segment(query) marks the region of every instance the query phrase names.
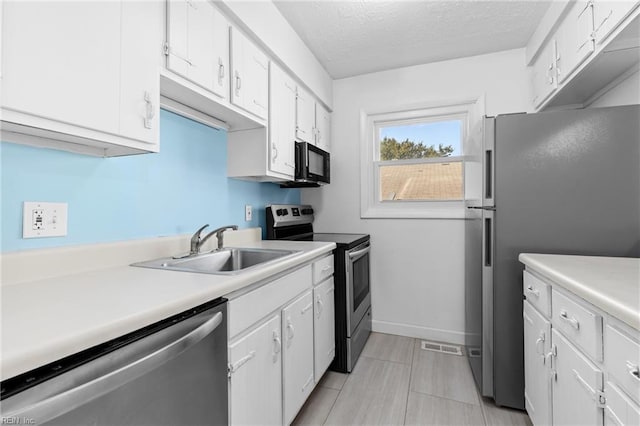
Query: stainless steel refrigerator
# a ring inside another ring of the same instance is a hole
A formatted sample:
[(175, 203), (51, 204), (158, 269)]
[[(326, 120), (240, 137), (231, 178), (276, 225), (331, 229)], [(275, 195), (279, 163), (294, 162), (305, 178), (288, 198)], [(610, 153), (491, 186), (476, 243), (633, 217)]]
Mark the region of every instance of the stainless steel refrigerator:
[(516, 257), (523, 252), (632, 257), (640, 257), (640, 105), (500, 116), (485, 119), (471, 131), (471, 140), (465, 170), (467, 182), (481, 182), (467, 193), (465, 272), (466, 348), (473, 374), (482, 395), (494, 398), (497, 405), (524, 409), (523, 308), (522, 266)]

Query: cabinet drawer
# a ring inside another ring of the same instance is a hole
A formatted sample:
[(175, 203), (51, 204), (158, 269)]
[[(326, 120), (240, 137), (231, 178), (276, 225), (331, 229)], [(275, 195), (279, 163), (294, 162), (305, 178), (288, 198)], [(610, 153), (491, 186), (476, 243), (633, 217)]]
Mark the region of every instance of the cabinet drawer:
[(313, 283), (314, 285), (318, 284), (327, 278), (334, 274), (334, 255), (330, 255), (317, 261), (313, 264)]
[(523, 292), (528, 302), (539, 310), (545, 317), (549, 318), (551, 313), (551, 286), (528, 272), (524, 270), (523, 281)]
[(605, 362), (606, 368), (610, 375), (619, 386), (632, 398), (638, 403), (640, 403), (640, 378), (638, 369), (640, 365), (640, 345), (632, 340), (615, 328), (607, 324), (605, 339), (606, 343), (605, 352)]
[(259, 320), (279, 308), (287, 302), (305, 290), (311, 288), (311, 266), (307, 266), (265, 285), (235, 299), (229, 301), (228, 307), (229, 339), (233, 338), (237, 334), (246, 329)]
[(552, 323), (554, 327), (561, 331), (571, 341), (581, 348), (585, 353), (593, 359), (598, 361), (602, 361), (602, 348), (603, 344), (602, 333), (602, 316), (585, 307), (556, 290), (552, 290)]
[(606, 406), (604, 410), (604, 426), (613, 425), (617, 426), (630, 425), (640, 425), (640, 408), (626, 397), (623, 392), (610, 382), (607, 382), (605, 389), (606, 399)]

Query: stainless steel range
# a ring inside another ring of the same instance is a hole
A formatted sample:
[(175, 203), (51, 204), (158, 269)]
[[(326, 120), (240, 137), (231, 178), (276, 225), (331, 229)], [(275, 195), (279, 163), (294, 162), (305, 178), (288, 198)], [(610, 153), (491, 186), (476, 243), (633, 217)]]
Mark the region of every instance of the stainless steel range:
[(371, 331), (370, 259), (370, 238), (368, 234), (322, 233), (313, 233), (314, 210), (310, 205), (272, 205), (266, 207), (267, 229), (267, 239), (279, 239), (309, 241), (335, 242), (338, 247), (334, 250), (335, 288), (335, 320), (336, 356), (330, 368), (340, 372), (351, 372), (366, 342)]

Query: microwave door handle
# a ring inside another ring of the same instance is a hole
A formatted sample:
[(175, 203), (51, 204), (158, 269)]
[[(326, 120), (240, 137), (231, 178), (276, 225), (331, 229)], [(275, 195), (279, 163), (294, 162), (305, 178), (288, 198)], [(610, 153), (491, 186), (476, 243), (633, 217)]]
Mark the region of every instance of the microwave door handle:
[[(32, 418), (44, 422), (57, 417), (67, 412), (69, 406), (78, 407), (102, 395), (106, 394), (131, 381), (146, 374), (170, 360), (178, 356), (186, 350), (199, 342), (214, 331), (222, 323), (223, 317), (222, 312), (218, 312), (193, 330), (153, 352), (146, 354), (131, 353), (132, 357), (139, 357), (132, 362), (63, 392), (33, 403), (27, 406), (18, 408), (12, 412), (3, 412), (3, 417), (12, 418)], [(112, 359), (122, 355), (122, 351), (128, 348), (135, 351), (136, 341), (119, 350), (104, 356)]]

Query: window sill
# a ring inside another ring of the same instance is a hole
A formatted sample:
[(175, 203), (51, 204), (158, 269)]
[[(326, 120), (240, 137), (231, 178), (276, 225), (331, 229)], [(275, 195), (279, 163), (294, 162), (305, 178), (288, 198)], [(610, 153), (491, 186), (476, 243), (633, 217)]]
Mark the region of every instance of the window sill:
[(429, 206), (423, 205), (412, 207), (403, 202), (402, 205), (393, 205), (385, 204), (373, 206), (361, 209), (361, 218), (364, 219), (465, 219), (465, 214), (464, 201), (455, 201), (451, 202), (434, 202)]

